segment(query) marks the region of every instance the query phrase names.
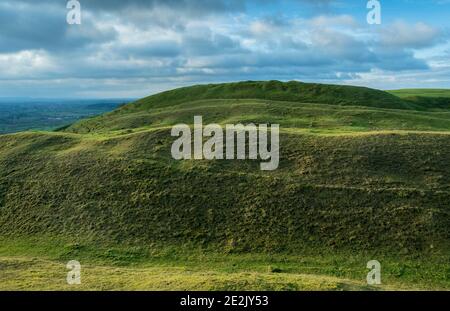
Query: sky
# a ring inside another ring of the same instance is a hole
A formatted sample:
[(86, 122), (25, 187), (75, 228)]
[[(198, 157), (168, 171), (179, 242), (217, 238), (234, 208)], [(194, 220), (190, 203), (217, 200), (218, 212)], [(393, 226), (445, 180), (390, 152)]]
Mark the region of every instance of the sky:
[(136, 98), (187, 85), (249, 80), (294, 80), (310, 82), (357, 85), (383, 89), (414, 88), (450, 88), (450, 0), (381, 0), (381, 25), (372, 25), (367, 22), (367, 0), (110, 0), (81, 0), (81, 25), (70, 25), (66, 21), (68, 0), (0, 0), (0, 97), (63, 98)]

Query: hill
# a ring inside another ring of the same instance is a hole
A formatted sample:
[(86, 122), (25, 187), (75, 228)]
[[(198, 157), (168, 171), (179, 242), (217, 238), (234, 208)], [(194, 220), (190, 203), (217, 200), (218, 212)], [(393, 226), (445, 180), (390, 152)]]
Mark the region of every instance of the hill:
[(450, 90), (448, 89), (402, 89), (398, 90), (392, 90), (387, 92), (390, 93), (396, 96), (403, 98), (414, 97), (414, 96), (423, 97), (446, 98), (450, 98)]
[(450, 109), (450, 90), (446, 89), (406, 89), (402, 90), (397, 90), (389, 91), (389, 93), (399, 97), (413, 105), (422, 109)]
[(293, 81), (285, 83), (278, 81), (246, 81), (246, 82), (200, 85), (177, 89), (148, 97), (138, 101), (135, 104), (124, 107), (124, 111), (136, 109), (137, 110), (170, 106), (194, 100), (215, 99), (260, 99), (282, 101), (339, 105), (347, 106), (350, 105), (359, 105), (373, 107), (398, 109), (409, 108), (404, 102), (386, 92), (362, 87), (308, 83)]
[(77, 123), (64, 130), (68, 132), (80, 133), (97, 132), (107, 132), (119, 130), (130, 130), (142, 127), (157, 126), (169, 126), (179, 122), (189, 123), (194, 113), (201, 113), (202, 109), (209, 109), (211, 105), (216, 106), (215, 111), (206, 115), (208, 121), (220, 122), (235, 118), (250, 122), (254, 116), (256, 122), (267, 118), (272, 122), (276, 121), (286, 126), (304, 128), (317, 122), (317, 128), (340, 128), (348, 126), (356, 129), (359, 124), (362, 130), (373, 129), (391, 129), (444, 130), (448, 129), (446, 121), (450, 109), (437, 114), (420, 114), (416, 112), (437, 108), (445, 108), (438, 104), (435, 108), (430, 102), (421, 100), (405, 100), (383, 91), (360, 87), (304, 83), (292, 81), (285, 83), (277, 81), (259, 82), (248, 81), (235, 83), (201, 85), (177, 89), (150, 96), (120, 108), (110, 113)]
[[(58, 249), (56, 258), (85, 257), (95, 261), (107, 260), (136, 263), (154, 256), (174, 259), (181, 255), (202, 257), (214, 253), (230, 256), (261, 253), (265, 256), (297, 256), (311, 254), (317, 261), (338, 262), (344, 266), (349, 253), (355, 256), (352, 266), (375, 258), (387, 258), (386, 262), (412, 262), (408, 271), (397, 276), (420, 286), (448, 287), (448, 262), (450, 217), (450, 111), (421, 111), (384, 92), (361, 88), (274, 82), (247, 82), (241, 83), (184, 88), (148, 97), (102, 116), (79, 122), (60, 132), (31, 132), (0, 136), (0, 239), (6, 245), (45, 244), (44, 250)], [(272, 172), (263, 172), (256, 161), (174, 161), (171, 156), (171, 126), (180, 122), (192, 124), (194, 115), (204, 115), (204, 123), (280, 123), (280, 168)], [(354, 270), (343, 272), (322, 268), (319, 273), (355, 278)], [(7, 246), (0, 254), (24, 254), (26, 247)], [(316, 98), (310, 93), (300, 93), (304, 90), (319, 90)], [(291, 258), (287, 269), (297, 269)], [(396, 263), (386, 270), (395, 271)]]

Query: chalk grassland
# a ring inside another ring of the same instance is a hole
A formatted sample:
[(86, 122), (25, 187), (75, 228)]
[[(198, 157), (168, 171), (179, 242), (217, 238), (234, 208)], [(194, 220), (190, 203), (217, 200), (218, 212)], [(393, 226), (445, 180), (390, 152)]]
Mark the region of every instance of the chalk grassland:
[[(362, 88), (284, 83), (271, 81), (193, 87), (160, 94), (120, 108), (113, 112), (79, 122), (58, 132), (29, 132), (0, 136), (0, 289), (65, 289), (65, 262), (79, 259), (88, 271), (82, 289), (297, 289), (351, 290), (373, 289), (365, 285), (366, 263), (374, 258), (382, 262), (384, 285), (375, 289), (450, 289), (450, 203), (450, 112), (441, 101), (434, 107), (428, 102), (406, 100), (384, 92)], [(261, 173), (258, 161), (174, 161), (170, 154), (172, 125), (179, 123), (192, 124), (194, 115), (202, 115), (205, 123), (279, 123), (281, 128), (279, 170)]]
[[(289, 254), (285, 253), (226, 253), (206, 250), (194, 245), (181, 247), (169, 246), (155, 248), (148, 245), (132, 246), (103, 244), (81, 241), (74, 243), (58, 238), (46, 237), (46, 239), (38, 238), (2, 239), (0, 249), (0, 290), (204, 290), (329, 290), (334, 291), (353, 290), (368, 291), (391, 290), (448, 290), (448, 263), (445, 258), (402, 259), (386, 257), (380, 253), (362, 254), (336, 252), (324, 250), (320, 256), (316, 253)], [(366, 277), (368, 271), (365, 267), (367, 259), (376, 256), (382, 263), (382, 285), (367, 286)], [(80, 285), (68, 285), (66, 281), (67, 274), (66, 263), (73, 258), (77, 258), (82, 263)]]
[[(296, 273), (291, 270), (287, 272), (271, 272), (270, 266), (248, 267), (244, 269), (227, 269), (225, 264), (233, 264), (232, 261), (208, 266), (192, 266), (185, 263), (167, 262), (163, 265), (157, 264), (151, 267), (124, 267), (104, 264), (95, 266), (90, 263), (82, 268), (82, 283), (78, 285), (68, 285), (66, 281), (66, 275), (68, 271), (63, 262), (29, 258), (0, 258), (1, 269), (0, 274), (1, 279), (0, 290), (142, 290), (162, 291), (167, 290), (191, 291), (200, 290), (204, 291), (215, 290), (280, 290), (284, 291), (303, 290), (329, 290), (333, 291), (350, 290), (420, 290), (420, 287), (407, 286), (397, 283), (389, 285), (369, 286), (362, 280), (352, 280), (341, 277), (335, 277), (328, 275), (317, 275), (312, 273), (312, 269), (307, 269), (306, 273)], [(438, 287), (430, 287), (436, 289), (443, 289)]]
[(450, 90), (448, 89), (405, 89), (401, 90), (396, 90), (388, 91), (388, 92), (401, 98), (405, 98), (417, 96), (418, 97), (425, 97), (450, 98)]
[(202, 115), (204, 124), (217, 123), (222, 125), (226, 124), (247, 123), (263, 124), (272, 123), (280, 124), (280, 130), (294, 130), (300, 133), (324, 133), (339, 134), (365, 132), (393, 131), (450, 131), (450, 111), (430, 111), (400, 110), (352, 106), (343, 107), (334, 105), (303, 103), (301, 104), (289, 102), (264, 100), (202, 100), (200, 101), (188, 102), (169, 107), (152, 109), (148, 111), (139, 110), (121, 114), (117, 113), (109, 114), (77, 123), (66, 130), (70, 133), (100, 135), (108, 135), (129, 134), (152, 129), (167, 128), (179, 123), (192, 124), (194, 115)]
[(448, 110), (450, 107), (450, 90), (446, 89), (405, 89), (403, 90), (397, 90), (389, 91), (390, 94), (397, 96), (408, 102), (412, 105), (419, 104), (415, 107), (418, 109), (433, 109), (438, 110), (443, 108)]

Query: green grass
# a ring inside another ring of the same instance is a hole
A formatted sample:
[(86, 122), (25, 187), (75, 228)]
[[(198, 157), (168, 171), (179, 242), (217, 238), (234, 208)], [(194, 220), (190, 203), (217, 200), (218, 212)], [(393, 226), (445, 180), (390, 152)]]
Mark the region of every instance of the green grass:
[[(83, 289), (370, 289), (364, 284), (367, 260), (376, 259), (383, 263), (386, 281), (381, 289), (448, 289), (450, 252), (450, 109), (428, 102), (404, 100), (381, 91), (352, 87), (272, 82), (248, 82), (187, 88), (152, 96), (99, 117), (81, 121), (59, 132), (28, 132), (0, 136), (0, 276), (4, 289), (67, 289), (59, 278), (67, 260), (77, 259), (85, 263), (89, 272)], [(205, 123), (280, 123), (280, 168), (272, 172), (259, 171), (259, 161), (174, 161), (171, 156), (171, 126), (178, 123), (192, 124), (194, 115), (202, 115)], [(24, 280), (31, 273), (36, 279)]]
[(411, 109), (410, 105), (397, 97), (388, 93), (382, 91), (361, 87), (305, 83), (293, 81), (285, 83), (278, 81), (248, 81), (233, 83), (201, 85), (177, 89), (147, 97), (137, 101), (133, 104), (125, 106), (114, 112), (119, 114), (137, 110), (144, 110), (167, 107), (191, 101), (200, 100), (223, 99), (259, 99), (279, 101), (285, 101), (301, 103), (313, 103), (328, 104), (344, 106), (353, 105), (384, 108)]
[(410, 110), (402, 110), (362, 107), (355, 106), (343, 107), (334, 105), (284, 102), (264, 100), (205, 100), (201, 101), (188, 102), (164, 108), (156, 108), (148, 110), (131, 111), (121, 114), (109, 114), (77, 123), (66, 129), (65, 132), (105, 134), (124, 134), (170, 126), (180, 123), (193, 124), (193, 115), (203, 115), (205, 124), (214, 123), (224, 124), (243, 123), (279, 123), (282, 129), (294, 129), (313, 133), (328, 132), (340, 133), (345, 132), (362, 132), (392, 130), (423, 131), (448, 131), (450, 127), (450, 111), (429, 112)]
[[(66, 285), (65, 278), (67, 271), (63, 263), (38, 259), (16, 258), (1, 258), (0, 265), (9, 271), (4, 276), (0, 270), (1, 279), (0, 290), (148, 290), (159, 291), (170, 290), (187, 291), (200, 290), (204, 291), (217, 290), (225, 291), (242, 290), (280, 290), (284, 291), (293, 290), (379, 290), (400, 289), (396, 286), (377, 286), (369, 287), (361, 281), (357, 281), (323, 275), (287, 273), (254, 272), (248, 270), (241, 272), (221, 272), (214, 266), (209, 270), (199, 264), (196, 268), (186, 268), (185, 266), (169, 265), (150, 267), (133, 267), (99, 266), (87, 265), (83, 268), (82, 285)], [(416, 289), (412, 287), (400, 287), (401, 289)]]
[[(406, 290), (445, 289), (449, 285), (448, 272), (450, 267), (446, 258), (418, 258), (399, 261), (396, 257), (391, 258), (375, 253), (356, 254), (334, 253), (324, 250), (319, 253), (304, 253), (300, 254), (272, 253), (223, 254), (194, 246), (168, 247), (112, 245), (100, 245), (87, 241), (73, 243), (56, 238), (47, 237), (45, 241), (41, 239), (19, 238), (1, 240), (0, 255), (0, 290), (335, 290)], [(367, 273), (366, 262), (376, 257), (382, 264), (382, 285), (374, 286), (367, 285), (365, 279)], [(82, 266), (82, 285), (67, 285), (65, 280), (68, 270), (65, 265), (70, 260), (79, 260)]]
[(402, 90), (397, 90), (387, 91), (390, 93), (397, 96), (404, 98), (412, 97), (416, 96), (423, 97), (433, 97), (450, 98), (450, 90), (448, 89), (400, 89)]
[(450, 90), (446, 89), (406, 89), (400, 90), (389, 91), (390, 94), (397, 96), (408, 102), (415, 107), (420, 110), (435, 110), (450, 109)]

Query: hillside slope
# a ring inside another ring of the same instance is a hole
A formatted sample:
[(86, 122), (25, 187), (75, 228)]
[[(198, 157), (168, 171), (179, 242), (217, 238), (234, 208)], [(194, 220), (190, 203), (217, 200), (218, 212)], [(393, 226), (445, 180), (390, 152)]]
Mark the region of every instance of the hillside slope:
[(389, 91), (389, 93), (399, 97), (413, 105), (422, 109), (428, 110), (433, 109), (450, 109), (450, 90), (446, 89), (405, 89), (401, 90), (395, 90)]
[(346, 247), (357, 250), (375, 249), (429, 252), (443, 250), (448, 244), (450, 188), (449, 149), (450, 135), (423, 134), (386, 134), (326, 137), (296, 134), (283, 134), (281, 140), (283, 148), (280, 169), (271, 173), (260, 172), (257, 163), (249, 161), (235, 162), (224, 161), (174, 162), (170, 156), (170, 137), (167, 130), (156, 130), (112, 138), (83, 138), (66, 134), (20, 134), (0, 137), (0, 165), (2, 173), (0, 193), (0, 235), (29, 235), (38, 234), (102, 238), (116, 241), (164, 243), (197, 243), (233, 250), (295, 251), (307, 247)]
[(308, 83), (293, 81), (289, 82), (271, 81), (246, 81), (246, 82), (200, 85), (173, 90), (148, 97), (138, 101), (135, 104), (124, 107), (124, 111), (136, 109), (139, 110), (153, 108), (164, 107), (194, 100), (215, 99), (259, 99), (296, 102), (329, 104), (346, 106), (351, 105), (356, 105), (372, 107), (398, 109), (410, 108), (402, 101), (397, 97), (385, 92), (373, 89), (362, 87)]
[[(304, 83), (292, 81), (285, 83), (277, 81), (258, 82), (248, 81), (235, 83), (200, 85), (172, 90), (147, 97), (125, 106), (103, 116), (83, 121), (68, 129), (69, 132), (73, 131), (78, 132), (80, 128), (96, 131), (98, 126), (102, 129), (110, 130), (120, 128), (132, 128), (150, 124), (147, 120), (142, 120), (142, 114), (158, 111), (167, 111), (171, 109), (177, 109), (177, 105), (182, 105), (186, 108), (197, 108), (199, 102), (207, 103), (216, 100), (221, 100), (225, 104), (216, 114), (227, 113), (227, 104), (245, 100), (256, 100), (270, 102), (289, 102), (293, 108), (297, 108), (300, 104), (311, 103), (331, 105), (340, 107), (345, 106), (356, 106), (408, 110), (414, 110), (416, 104), (405, 101), (396, 96), (382, 91), (361, 87)], [(133, 120), (122, 125), (121, 120), (128, 118)], [(111, 123), (109, 127), (104, 123)]]
[[(306, 87), (321, 90), (317, 98), (311, 95), (305, 103), (294, 90), (304, 84), (274, 82), (246, 83), (191, 87), (155, 95), (101, 116), (81, 121), (58, 132), (27, 132), (0, 136), (0, 275), (6, 289), (66, 289), (58, 271), (66, 266), (61, 264), (76, 258), (89, 265), (88, 282), (82, 288), (139, 289), (325, 289), (329, 290), (368, 289), (364, 282), (366, 262), (375, 258), (383, 261), (383, 279), (390, 288), (449, 289), (450, 210), (450, 109), (416, 106), (380, 91), (347, 87), (312, 85)], [(171, 155), (171, 127), (179, 123), (192, 124), (195, 115), (202, 115), (204, 123), (280, 123), (280, 166), (276, 171), (261, 171), (257, 160), (175, 161)], [(108, 278), (110, 265), (117, 265), (140, 265), (132, 270), (114, 268), (123, 278)], [(30, 271), (41, 277), (30, 283), (28, 278)], [(136, 273), (145, 274), (145, 279), (136, 279)], [(395, 109), (383, 107), (390, 101)], [(360, 102), (361, 96), (372, 100)], [(37, 264), (35, 257), (44, 259)], [(272, 271), (284, 272), (277, 276)]]
[[(425, 112), (412, 109), (390, 109), (367, 106), (367, 100), (359, 106), (340, 106), (326, 103), (329, 99), (353, 104), (350, 93), (356, 90), (354, 102), (361, 100), (361, 96), (375, 100), (377, 95), (396, 103), (397, 99), (380, 91), (347, 87), (307, 86), (303, 84), (274, 82), (260, 83), (247, 82), (234, 84), (195, 87), (159, 94), (121, 108), (109, 114), (79, 122), (59, 133), (26, 133), (0, 136), (0, 235), (5, 236), (32, 236), (36, 235), (76, 237), (118, 242), (176, 245), (193, 244), (225, 251), (297, 251), (324, 247), (335, 249), (394, 251), (410, 254), (445, 253), (449, 247), (450, 157), (450, 112)], [(273, 172), (260, 172), (258, 161), (174, 161), (170, 154), (171, 142), (170, 127), (180, 122), (192, 124), (194, 115), (204, 115), (204, 123), (279, 123), (281, 127), (281, 160), (279, 169)], [(228, 99), (238, 96), (286, 100), (297, 94), (291, 90), (326, 88), (317, 99), (326, 101), (318, 104), (257, 99)], [(224, 99), (204, 99), (217, 97), (224, 92), (229, 95)], [(336, 91), (343, 95), (336, 99)]]

